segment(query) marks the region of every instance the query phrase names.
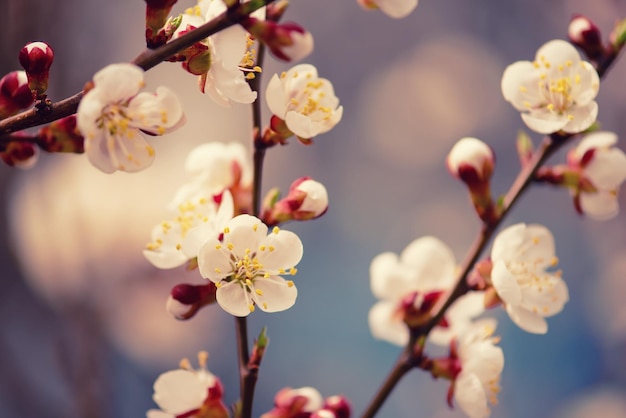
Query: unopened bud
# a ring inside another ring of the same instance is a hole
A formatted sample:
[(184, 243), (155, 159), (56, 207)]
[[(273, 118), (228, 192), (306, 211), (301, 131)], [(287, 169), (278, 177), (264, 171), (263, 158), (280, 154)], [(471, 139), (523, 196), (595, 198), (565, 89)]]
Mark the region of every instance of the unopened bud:
[(301, 60), (312, 52), (314, 44), (312, 34), (294, 22), (278, 23), (271, 21), (258, 19), (251, 17), (242, 22), (245, 29), (249, 31), (252, 36), (267, 45), (273, 55), (277, 58), (288, 62)]
[(0, 158), (8, 165), (23, 169), (27, 169), (33, 167), (37, 160), (38, 156), (36, 145), (26, 142), (14, 141), (6, 144), (4, 150), (0, 152)]
[(76, 114), (68, 117), (55, 121), (40, 129), (38, 134), (39, 140), (38, 144), (44, 151), (51, 152), (84, 153), (84, 139), (76, 125)]
[(150, 48), (155, 48), (165, 43), (168, 39), (162, 29), (165, 26), (172, 8), (177, 2), (177, 0), (145, 0), (146, 4), (146, 27), (145, 34), (147, 46)]
[(13, 115), (31, 106), (34, 101), (34, 97), (28, 84), (28, 78), (25, 71), (14, 71), (9, 73), (0, 79), (0, 120)]
[(48, 87), (49, 70), (54, 59), (54, 53), (51, 47), (46, 42), (32, 42), (23, 47), (19, 53), (19, 59), (20, 63), (26, 72), (28, 79), (29, 88), (38, 95), (44, 94)]
[(591, 20), (584, 16), (580, 15), (575, 15), (570, 22), (568, 29), (568, 35), (570, 42), (582, 49), (590, 60), (597, 60), (605, 54), (605, 49), (602, 43), (602, 36), (600, 31), (596, 25)]
[(334, 411), (329, 410), (324, 408), (314, 412), (310, 415), (310, 418), (338, 418)]
[(215, 297), (216, 287), (211, 281), (205, 285), (179, 284), (172, 289), (166, 304), (166, 310), (177, 319), (181, 320), (185, 320), (194, 316), (200, 308), (216, 301)]
[(328, 209), (328, 196), (327, 191), (324, 185), (308, 177), (301, 177), (292, 183), (288, 195), (282, 199), (277, 200), (279, 196), (277, 190), (272, 190), (264, 202), (264, 206), (262, 218), (266, 224), (273, 225), (291, 220), (308, 220), (317, 218), (323, 215)]
[(330, 410), (334, 412), (336, 418), (350, 418), (351, 414), (351, 406), (349, 402), (346, 397), (339, 395), (335, 395), (329, 397), (325, 399), (324, 405), (324, 409)]
[(466, 137), (459, 140), (454, 146), (448, 155), (446, 162), (448, 169), (453, 176), (463, 181), (468, 187), (472, 201), (479, 217), (486, 223), (491, 223), (495, 221), (495, 215), (494, 206), (491, 198), (490, 181), (495, 165), (495, 157), (491, 148), (486, 144), (478, 139), (469, 137)]
[(261, 418), (294, 418), (304, 416), (310, 416), (309, 414), (321, 408), (323, 404), (323, 400), (321, 394), (314, 387), (303, 387), (298, 389), (286, 388), (281, 389), (276, 395), (274, 399), (275, 407), (270, 411), (262, 415)]
[(436, 304), (440, 299), (444, 291), (433, 291), (425, 293), (422, 293), (414, 291), (402, 298), (396, 310), (398, 314), (406, 325), (411, 329), (415, 329), (420, 327), (427, 323), (432, 317), (431, 312)]
[(493, 172), (494, 166), (494, 156), (493, 152), (489, 146), (478, 139), (470, 137), (466, 137), (459, 140), (454, 146), (448, 155), (447, 160), (447, 167), (453, 176), (462, 180), (467, 183), (472, 182), (479, 182), (489, 180)]

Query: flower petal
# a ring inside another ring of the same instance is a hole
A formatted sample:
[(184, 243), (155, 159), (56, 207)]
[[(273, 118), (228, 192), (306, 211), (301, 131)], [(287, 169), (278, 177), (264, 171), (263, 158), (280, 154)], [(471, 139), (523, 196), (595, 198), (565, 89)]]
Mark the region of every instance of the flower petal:
[(172, 251), (165, 252), (161, 251), (143, 250), (143, 254), (146, 259), (154, 266), (160, 269), (169, 269), (181, 266), (189, 259), (184, 253), (180, 251), (176, 252)]
[(211, 68), (210, 72), (214, 79), (216, 89), (223, 95), (234, 102), (246, 104), (252, 103), (256, 100), (257, 94), (256, 92), (252, 91), (250, 86), (246, 81), (244, 74), (238, 67), (228, 67), (224, 66), (220, 63), (214, 63)]
[(215, 238), (208, 238), (198, 251), (197, 258), (199, 271), (201, 275), (215, 283), (219, 283), (223, 279), (227, 277), (233, 273), (233, 267), (230, 258), (230, 253), (227, 249), (224, 244), (219, 241)]
[(182, 105), (173, 91), (166, 87), (162, 86), (158, 87), (155, 94), (143, 92), (134, 97), (130, 102), (128, 106), (128, 114), (131, 119), (131, 125), (156, 135), (162, 135), (167, 129), (178, 125), (179, 121), (183, 118), (183, 112)]
[(606, 190), (610, 190), (618, 187), (626, 178), (626, 154), (621, 150), (617, 148), (605, 149), (597, 149), (588, 165), (585, 166), (584, 171), (585, 175), (593, 184), (597, 188)]
[(251, 312), (250, 307), (252, 303), (249, 293), (237, 282), (233, 281), (234, 282), (224, 283), (216, 290), (216, 299), (220, 307), (233, 316), (242, 317), (248, 316)]
[(297, 235), (291, 231), (279, 230), (275, 233), (270, 233), (262, 243), (265, 247), (265, 251), (258, 251), (257, 254), (259, 261), (263, 266), (264, 270), (272, 274), (279, 274), (279, 270), (287, 270), (297, 265), (303, 255), (303, 246), (301, 241)]
[(530, 113), (522, 113), (521, 116), (528, 128), (536, 132), (544, 134), (548, 134), (556, 132), (562, 129), (569, 122), (566, 115), (559, 115), (558, 113), (552, 112), (544, 108), (534, 110)]
[(491, 275), (492, 283), (498, 295), (505, 303), (517, 305), (522, 301), (522, 291), (514, 275), (508, 270), (504, 261), (499, 260), (494, 264)]
[[(262, 310), (266, 312), (277, 312), (286, 310), (294, 305), (298, 294), (297, 289), (293, 283), (278, 276), (271, 276), (268, 278), (259, 278), (254, 281), (254, 287), (251, 296), (257, 306)], [(258, 294), (257, 290), (261, 291), (262, 295)]]
[(568, 289), (564, 280), (556, 276), (546, 275), (526, 286), (522, 289), (523, 299), (521, 306), (526, 309), (536, 313), (541, 316), (546, 317), (552, 316), (558, 313), (562, 310), (564, 305), (569, 299)]
[(393, 303), (383, 301), (376, 304), (370, 309), (368, 317), (369, 325), (373, 336), (378, 339), (384, 340), (399, 346), (404, 346), (408, 343), (409, 337), (409, 332), (407, 326), (401, 321), (399, 317), (395, 316), (395, 307)]
[(513, 105), (518, 111), (526, 111), (531, 108), (534, 108), (541, 104), (542, 100), (538, 87), (539, 83), (539, 75), (533, 65), (530, 61), (519, 61), (509, 65), (505, 70), (501, 82), (501, 88), (503, 97)]
[(454, 383), (454, 396), (460, 408), (471, 418), (487, 418), (490, 414), (490, 410), (487, 404), (487, 399), (484, 387), (479, 379), (475, 374), (469, 373), (465, 373), (462, 371), (457, 377)]
[(407, 16), (416, 8), (418, 4), (418, 0), (380, 0), (376, 2), (381, 11), (393, 18), (403, 18)]
[(494, 240), (491, 253), (491, 258), (494, 263), (500, 260), (507, 262), (515, 259), (515, 254), (518, 250), (524, 240), (526, 227), (525, 223), (519, 223), (510, 226), (501, 231)]
[(536, 60), (540, 62), (545, 60), (551, 63), (551, 68), (558, 67), (559, 64), (563, 64), (570, 61), (576, 66), (580, 60), (581, 62), (580, 55), (575, 47), (568, 42), (560, 39), (556, 39), (548, 42), (539, 48), (536, 54)]
[(575, 149), (576, 159), (581, 160), (586, 152), (592, 149), (608, 149), (618, 143), (618, 137), (616, 133), (605, 131), (600, 131), (598, 132), (594, 132), (587, 135), (582, 139)]
[(400, 258), (403, 264), (410, 266), (416, 278), (419, 282), (419, 290), (427, 291), (445, 289), (453, 283), (456, 266), (454, 255), (450, 248), (440, 240), (431, 236), (426, 236), (418, 239), (409, 244), (401, 254)]
[(241, 259), (245, 257), (247, 248), (252, 251), (256, 251), (267, 236), (267, 226), (259, 219), (253, 216), (244, 214), (236, 217), (229, 221), (225, 229), (223, 240), (224, 245), (232, 244), (233, 249), (231, 251)]
[(147, 411), (146, 417), (149, 418), (176, 418), (176, 415), (164, 412), (159, 410), (153, 410), (155, 409)]
[(285, 117), (288, 105), (288, 99), (287, 95), (283, 89), (283, 85), (279, 77), (276, 73), (270, 80), (266, 89), (266, 101), (271, 113), (283, 119)]
[(525, 331), (536, 334), (543, 334), (547, 333), (548, 327), (546, 320), (542, 317), (527, 310), (520, 306), (509, 305), (506, 305), (507, 312), (512, 321)]
[(561, 128), (564, 131), (568, 133), (577, 133), (585, 131), (587, 129), (596, 121), (598, 113), (598, 106), (597, 102), (593, 101), (586, 104), (588, 105), (570, 107), (567, 111), (570, 119), (566, 125)]
[(205, 382), (200, 381), (193, 372), (186, 370), (180, 369), (166, 372), (160, 375), (154, 383), (154, 394), (153, 398), (159, 407), (165, 411), (177, 415), (201, 407), (208, 394), (209, 385)]
[(619, 205), (616, 194), (609, 191), (599, 191), (595, 193), (580, 193), (580, 205), (586, 216), (596, 220), (606, 220), (614, 218), (619, 212)]
[(103, 103), (112, 103), (121, 101), (125, 101), (135, 96), (140, 89), (144, 86), (144, 71), (139, 67), (133, 64), (126, 63), (110, 64), (99, 71), (94, 75), (93, 80), (96, 92), (93, 93), (98, 96)]

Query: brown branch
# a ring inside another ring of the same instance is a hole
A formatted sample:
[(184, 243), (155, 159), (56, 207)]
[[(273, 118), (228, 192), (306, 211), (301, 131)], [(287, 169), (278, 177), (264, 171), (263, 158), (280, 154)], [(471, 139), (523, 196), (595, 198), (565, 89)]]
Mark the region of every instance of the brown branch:
[[(147, 71), (176, 53), (208, 37), (240, 22), (253, 12), (262, 7), (276, 0), (253, 0), (239, 5), (228, 11), (223, 13), (214, 19), (170, 42), (155, 49), (146, 49), (135, 58), (132, 62)], [(40, 109), (35, 107), (14, 116), (0, 120), (0, 137), (11, 133), (57, 120), (75, 113), (83, 96), (83, 91), (67, 98)]]

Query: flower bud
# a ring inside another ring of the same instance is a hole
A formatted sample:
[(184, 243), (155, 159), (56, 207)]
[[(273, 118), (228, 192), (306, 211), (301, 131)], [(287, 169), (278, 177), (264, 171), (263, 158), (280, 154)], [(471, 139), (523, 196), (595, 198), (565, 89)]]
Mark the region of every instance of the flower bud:
[(309, 418), (338, 418), (336, 414), (332, 411), (324, 408), (319, 410), (312, 413)]
[(323, 403), (322, 395), (314, 387), (303, 387), (297, 389), (287, 388), (281, 389), (276, 395), (274, 400), (275, 406), (272, 410), (262, 415), (261, 418), (298, 418), (304, 416), (309, 416), (308, 414), (321, 408)]
[(458, 141), (447, 156), (447, 166), (452, 175), (462, 180), (467, 183), (472, 182), (477, 182), (489, 180), (493, 172), (494, 166), (494, 156), (493, 152), (489, 146), (476, 138), (466, 137)]
[(76, 123), (76, 114), (68, 117), (55, 121), (41, 128), (38, 133), (39, 140), (38, 144), (44, 151), (51, 152), (84, 153), (84, 139), (77, 128)]
[(167, 21), (172, 8), (177, 2), (177, 0), (145, 0), (146, 4), (146, 29), (145, 34), (147, 46), (150, 48), (155, 48), (160, 45), (164, 44), (167, 40), (163, 35), (162, 29)]
[(479, 217), (485, 222), (489, 223), (494, 221), (494, 206), (491, 198), (490, 185), (490, 179), (494, 169), (495, 163), (495, 158), (493, 152), (489, 146), (476, 138), (466, 137), (458, 141), (454, 146), (448, 155), (446, 163), (449, 170), (453, 176), (463, 181), (468, 187), (472, 201)]
[(300, 60), (307, 56), (312, 52), (314, 44), (312, 35), (296, 23), (288, 22), (280, 24), (272, 21), (262, 20), (250, 17), (242, 23), (245, 29), (254, 37), (267, 45), (273, 55), (277, 58), (287, 62)]
[(615, 51), (619, 51), (623, 46), (626, 42), (626, 19), (623, 19), (616, 24), (609, 37), (609, 41), (611, 45)]
[(23, 109), (27, 108), (33, 104), (34, 98), (28, 84), (28, 78), (25, 71), (14, 71), (9, 73), (0, 79), (0, 120), (16, 114)]
[(0, 151), (0, 157), (7, 165), (19, 168), (26, 169), (33, 167), (37, 160), (38, 156), (37, 147), (33, 144), (28, 142), (14, 141), (6, 144), (4, 150)]
[(216, 291), (215, 285), (210, 281), (208, 284), (204, 285), (179, 284), (172, 289), (166, 304), (166, 310), (177, 319), (181, 320), (185, 320), (194, 316), (201, 307), (214, 303), (216, 299), (215, 295)]
[(605, 49), (602, 43), (602, 38), (601, 33), (597, 26), (590, 20), (586, 17), (582, 15), (575, 15), (570, 22), (568, 29), (568, 35), (570, 42), (582, 49), (590, 60), (597, 60), (605, 54)]
[(33, 42), (24, 46), (19, 53), (19, 59), (20, 63), (26, 72), (28, 79), (29, 88), (38, 95), (44, 94), (48, 87), (49, 70), (54, 58), (54, 53), (51, 47), (46, 42)]
[(351, 406), (349, 402), (346, 397), (339, 395), (335, 395), (329, 397), (325, 399), (324, 405), (324, 409), (328, 410), (333, 411), (336, 418), (350, 418), (351, 414)]
[(273, 225), (291, 220), (308, 220), (317, 218), (323, 215), (328, 209), (328, 196), (327, 191), (324, 185), (308, 177), (301, 177), (292, 183), (288, 195), (282, 199), (278, 200), (279, 196), (279, 192), (275, 190), (270, 191), (264, 202), (263, 215), (264, 222), (269, 225)]

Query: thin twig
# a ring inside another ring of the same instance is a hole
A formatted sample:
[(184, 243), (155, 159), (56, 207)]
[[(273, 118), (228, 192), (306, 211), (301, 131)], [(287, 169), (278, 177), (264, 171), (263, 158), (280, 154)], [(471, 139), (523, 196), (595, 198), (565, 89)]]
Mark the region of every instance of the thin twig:
[[(155, 49), (146, 49), (135, 58), (132, 62), (147, 71), (176, 53), (208, 37), (240, 22), (253, 12), (262, 7), (276, 0), (258, 0), (241, 4), (232, 10), (221, 14), (214, 19), (183, 35)], [(32, 127), (52, 122), (75, 113), (83, 96), (82, 91), (40, 110), (35, 107), (11, 117), (0, 120), (0, 136)]]

